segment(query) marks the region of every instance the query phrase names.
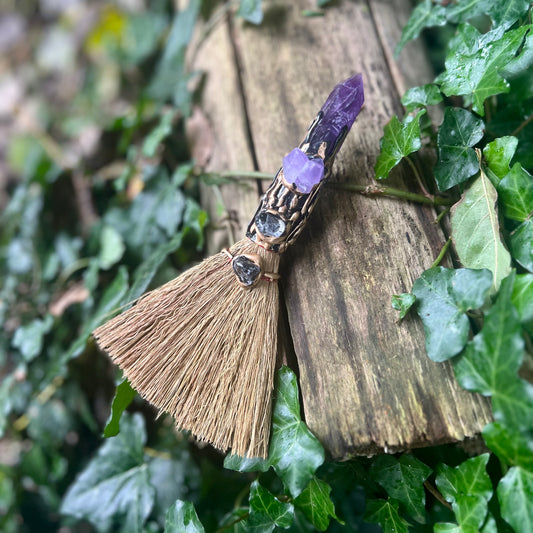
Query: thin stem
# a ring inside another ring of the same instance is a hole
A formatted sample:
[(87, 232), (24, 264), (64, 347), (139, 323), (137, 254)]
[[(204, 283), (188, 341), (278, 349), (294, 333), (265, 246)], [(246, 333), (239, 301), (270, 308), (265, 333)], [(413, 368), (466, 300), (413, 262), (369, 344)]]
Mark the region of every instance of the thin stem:
[(448, 508), (452, 510), (452, 507), (450, 503), (446, 501), (442, 495), (429, 481), (425, 481), (424, 483), (424, 487), (443, 505)]
[(358, 193), (367, 196), (389, 196), (428, 205), (436, 205), (449, 206), (453, 204), (451, 200), (441, 197), (430, 197), (420, 194), (379, 185), (371, 185), (367, 186), (349, 183), (329, 183), (328, 186), (335, 189), (345, 190)]
[(441, 250), (438, 256), (435, 260), (431, 266), (431, 268), (433, 268), (439, 265), (449, 248), (451, 244), (451, 238), (449, 238), (444, 245)]
[[(424, 204), (430, 205), (451, 206), (454, 202), (447, 198), (425, 194), (420, 194), (384, 186), (380, 185), (361, 185), (350, 183), (340, 183), (328, 182), (327, 187), (354, 192), (367, 196), (389, 196)], [(253, 179), (272, 180), (273, 174), (255, 171), (238, 171), (225, 171), (213, 173), (221, 178), (235, 180), (249, 180)]]
[(435, 221), (436, 224), (439, 224), (444, 216), (448, 214), (450, 212), (450, 208), (448, 207), (446, 207), (437, 217)]
[(416, 166), (413, 162), (409, 156), (408, 156), (404, 159), (406, 159), (410, 167), (414, 174), (419, 186), (422, 191), (423, 195), (427, 197), (432, 199), (433, 195), (430, 194), (425, 187), (422, 181), (422, 179), (418, 170)]
[(518, 126), (511, 134), (511, 136), (515, 136), (521, 131), (530, 123), (533, 121), (533, 112), (529, 117)]
[(266, 173), (257, 171), (221, 171), (223, 172), (213, 173), (225, 179), (240, 180), (247, 179), (257, 179), (272, 180), (274, 176), (270, 173)]

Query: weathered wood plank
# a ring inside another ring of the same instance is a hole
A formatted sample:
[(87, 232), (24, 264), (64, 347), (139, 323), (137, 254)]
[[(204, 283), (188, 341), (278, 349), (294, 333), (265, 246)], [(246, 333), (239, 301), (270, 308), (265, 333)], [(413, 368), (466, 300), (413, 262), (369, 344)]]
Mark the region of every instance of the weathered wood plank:
[[(426, 207), (388, 199), (374, 199), (328, 190), (320, 200), (310, 223), (293, 249), (284, 257), (283, 284), (292, 338), (298, 361), (306, 422), (335, 459), (344, 459), (356, 454), (396, 450), (458, 440), (476, 434), (491, 417), (487, 401), (458, 389), (449, 365), (432, 363), (425, 354), (423, 330), (419, 322), (412, 317), (399, 324), (390, 303), (391, 295), (410, 290), (412, 283), (431, 263), (446, 239), (434, 222), (436, 212)], [(284, 155), (301, 141), (301, 135), (335, 83), (359, 71), (364, 74), (366, 105), (337, 159), (334, 180), (371, 184), (382, 128), (393, 113), (401, 114), (399, 88), (406, 70), (400, 66), (391, 74), (390, 52), (374, 17), (382, 7), (379, 2), (339, 2), (322, 17), (309, 19), (301, 15), (302, 9), (312, 7), (312, 3), (300, 0), (290, 3), (268, 4), (262, 27), (236, 23), (231, 34), (240, 57), (242, 82), (255, 154), (261, 170), (275, 173)], [(391, 185), (416, 190), (410, 170), (402, 167)], [(219, 120), (233, 121), (219, 98), (209, 104), (217, 108)], [(407, 13), (409, 1), (395, 0), (392, 11)], [(414, 77), (414, 65), (408, 69)], [(232, 144), (229, 149), (243, 149)]]

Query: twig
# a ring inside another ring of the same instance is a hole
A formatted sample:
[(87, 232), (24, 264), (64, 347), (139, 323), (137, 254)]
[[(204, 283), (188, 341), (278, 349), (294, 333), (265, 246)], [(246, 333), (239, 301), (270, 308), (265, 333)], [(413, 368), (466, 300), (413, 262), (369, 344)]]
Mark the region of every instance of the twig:
[[(331, 188), (355, 192), (367, 196), (389, 196), (424, 204), (429, 205), (451, 206), (454, 202), (451, 200), (443, 197), (426, 194), (420, 194), (375, 184), (366, 186), (350, 183), (336, 183), (330, 182), (326, 185)], [(247, 180), (258, 179), (271, 180), (273, 174), (255, 171), (238, 171), (225, 171), (213, 173), (224, 179), (237, 180)]]
[(446, 501), (442, 495), (429, 481), (425, 481), (424, 483), (424, 487), (443, 505), (451, 510), (453, 510), (453, 509), (450, 503)]
[(533, 121), (533, 112), (529, 117), (518, 126), (511, 134), (511, 136), (515, 136), (521, 131), (530, 123)]
[(433, 199), (433, 195), (430, 194), (425, 187), (422, 181), (422, 179), (418, 170), (416, 166), (413, 162), (409, 156), (408, 156), (404, 159), (406, 159), (414, 174), (419, 186), (422, 191), (424, 196), (428, 198)]
[(442, 197), (430, 197), (420, 194), (384, 186), (378, 185), (371, 185), (367, 186), (348, 183), (329, 183), (328, 186), (332, 188), (351, 191), (367, 196), (389, 196), (428, 205), (436, 205), (449, 206), (453, 204), (453, 201)]
[(447, 251), (451, 244), (451, 238), (449, 238), (444, 245), (441, 250), (438, 256), (435, 260), (431, 266), (431, 268), (433, 268), (439, 265)]

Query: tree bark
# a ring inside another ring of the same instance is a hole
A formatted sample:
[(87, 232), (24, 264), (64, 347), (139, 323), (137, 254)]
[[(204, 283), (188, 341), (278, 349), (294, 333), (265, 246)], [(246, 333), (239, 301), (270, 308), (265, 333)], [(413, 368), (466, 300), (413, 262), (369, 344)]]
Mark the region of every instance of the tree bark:
[[(460, 390), (449, 364), (435, 364), (426, 356), (422, 324), (412, 314), (399, 324), (391, 303), (391, 295), (410, 291), (413, 281), (431, 265), (446, 240), (433, 208), (381, 197), (371, 198), (330, 189), (325, 191), (298, 242), (282, 258), (282, 288), (288, 316), (288, 330), (297, 360), (305, 421), (334, 459), (464, 440), (477, 434), (490, 419), (490, 406), (484, 398)], [(360, 71), (365, 82), (365, 105), (335, 162), (333, 181), (372, 185), (382, 130), (393, 114), (403, 115), (400, 98), (406, 87), (429, 81), (431, 74), (420, 42), (409, 44), (396, 64), (392, 52), (411, 9), (409, 0), (334, 2), (321, 17), (304, 17), (301, 10), (315, 8), (314, 0), (289, 2), (266, 2), (264, 23), (258, 27), (230, 18), (212, 32), (200, 48), (194, 66), (207, 72), (202, 107), (211, 128), (214, 141), (209, 170), (256, 170), (275, 174), (284, 156), (301, 141), (308, 125), (336, 83)], [(258, 203), (257, 187), (269, 184), (248, 182), (248, 188), (238, 184), (223, 185), (220, 190), (226, 209), (234, 213), (233, 222), (237, 240), (244, 235), (244, 230)], [(411, 167), (402, 164), (386, 185), (420, 193)], [(224, 239), (215, 238), (214, 250), (219, 249)], [(208, 204), (216, 205), (210, 190)], [(422, 175), (425, 168), (416, 162)]]

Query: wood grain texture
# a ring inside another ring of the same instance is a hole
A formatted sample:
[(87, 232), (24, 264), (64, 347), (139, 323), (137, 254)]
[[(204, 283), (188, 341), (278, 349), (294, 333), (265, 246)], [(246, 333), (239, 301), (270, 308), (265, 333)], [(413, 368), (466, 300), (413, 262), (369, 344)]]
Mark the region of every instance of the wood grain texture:
[[(432, 263), (446, 239), (435, 222), (435, 210), (405, 202), (326, 190), (299, 241), (282, 259), (283, 285), (291, 335), (297, 357), (305, 420), (334, 459), (461, 440), (478, 433), (490, 418), (490, 407), (483, 398), (463, 392), (456, 383), (450, 365), (432, 363), (425, 354), (423, 328), (413, 316), (397, 324), (397, 313), (391, 309), (391, 295), (409, 291), (414, 280)], [(335, 163), (333, 180), (373, 184), (373, 171), (383, 127), (394, 113), (402, 115), (399, 92), (408, 84), (419, 83), (417, 71), (425, 78), (429, 71), (421, 49), (416, 52), (416, 64), (392, 66), (391, 48), (397, 41), (400, 27), (396, 18), (405, 20), (410, 8), (409, 0), (377, 1), (341, 1), (325, 11), (325, 17), (304, 18), (301, 10), (314, 7), (314, 1), (299, 0), (292, 2), (267, 3), (264, 23), (258, 28), (245, 23), (230, 23), (230, 31), (240, 65), (241, 82), (254, 152), (260, 171), (275, 173), (286, 153), (299, 144), (308, 125), (335, 84), (357, 72), (364, 73), (366, 104)], [(387, 185), (417, 191), (415, 181), (407, 166), (402, 166)], [(221, 100), (206, 94), (206, 104), (217, 111), (216, 120), (235, 121), (231, 111)], [(217, 144), (215, 150), (245, 151), (243, 144)], [(213, 68), (225, 70), (236, 58), (219, 61)], [(388, 36), (387, 24), (396, 37)], [(208, 41), (203, 51), (213, 49)]]

